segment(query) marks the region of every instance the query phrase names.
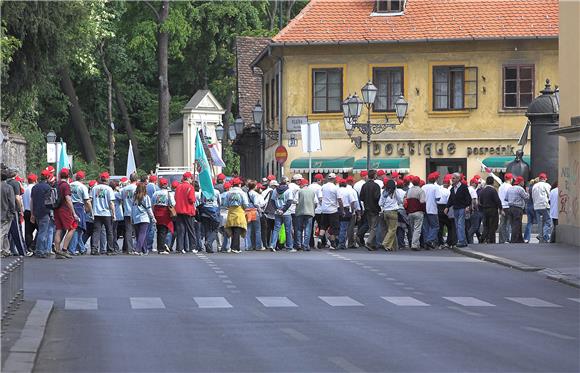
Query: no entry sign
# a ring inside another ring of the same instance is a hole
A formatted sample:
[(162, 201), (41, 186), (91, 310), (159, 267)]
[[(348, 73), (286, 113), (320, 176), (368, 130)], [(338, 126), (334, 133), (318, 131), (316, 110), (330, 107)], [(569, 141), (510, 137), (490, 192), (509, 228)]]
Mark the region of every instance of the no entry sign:
[(278, 163), (278, 164), (282, 165), (286, 161), (288, 157), (288, 153), (286, 148), (283, 146), (281, 145), (277, 147), (275, 151), (275, 158)]

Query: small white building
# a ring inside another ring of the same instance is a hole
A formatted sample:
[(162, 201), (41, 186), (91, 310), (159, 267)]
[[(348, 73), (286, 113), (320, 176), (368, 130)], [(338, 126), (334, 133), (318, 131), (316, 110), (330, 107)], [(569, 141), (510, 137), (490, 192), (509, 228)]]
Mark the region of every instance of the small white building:
[[(221, 146), (217, 139), (215, 129), (218, 124), (222, 123), (222, 117), (225, 111), (221, 105), (209, 90), (198, 90), (185, 106), (181, 112), (184, 115), (170, 124), (169, 155), (169, 162), (172, 167), (192, 167), (195, 160), (195, 140), (197, 131), (202, 130), (205, 136), (211, 138), (211, 143), (215, 145), (218, 149), (218, 154), (221, 154)], [(217, 167), (215, 172), (221, 172)]]

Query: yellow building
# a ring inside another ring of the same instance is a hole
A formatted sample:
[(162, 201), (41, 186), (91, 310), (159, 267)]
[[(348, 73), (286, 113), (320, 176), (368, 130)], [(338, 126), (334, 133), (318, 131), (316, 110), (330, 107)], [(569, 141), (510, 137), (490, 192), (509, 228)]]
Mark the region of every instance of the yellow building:
[[(299, 123), (320, 121), (322, 152), (313, 153), (315, 170), (324, 172), (366, 169), (366, 136), (362, 135), (363, 145), (357, 148), (358, 139), (350, 139), (345, 130), (341, 103), (348, 95), (356, 92), (360, 98), (361, 87), (370, 79), (379, 90), (370, 116), (373, 122), (397, 122), (393, 103), (401, 92), (409, 103), (407, 116), (402, 124), (372, 137), (371, 153), (372, 167), (413, 173), (424, 178), (430, 171), (439, 170), (442, 174), (459, 171), (471, 176), (482, 171), (481, 161), (500, 172), (513, 157), (527, 120), (524, 114), (527, 106), (543, 87), (546, 78), (558, 83), (558, 0), (535, 1), (519, 0), (462, 1), (458, 0), (354, 1), (343, 2), (312, 0), (294, 20), (278, 34), (252, 64), (262, 70), (264, 124), (271, 129), (279, 129), (282, 136), (278, 142), (267, 143), (265, 172), (275, 171), (274, 150), (277, 145), (287, 146), (289, 156), (282, 172), (304, 171), (305, 155), (302, 151)], [(360, 121), (366, 121), (367, 115), (364, 109)], [(356, 132), (351, 137), (362, 136)]]

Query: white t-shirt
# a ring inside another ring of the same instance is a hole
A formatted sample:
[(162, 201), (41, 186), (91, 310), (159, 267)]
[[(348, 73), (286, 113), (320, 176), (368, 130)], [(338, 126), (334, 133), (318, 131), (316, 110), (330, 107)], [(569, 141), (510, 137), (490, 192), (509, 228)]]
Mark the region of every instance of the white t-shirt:
[(361, 210), (359, 198), (359, 195), (353, 187), (349, 185), (348, 184), (346, 188), (350, 195), (351, 201), (354, 201), (355, 210), (358, 211), (360, 211)]
[(506, 209), (509, 208), (509, 204), (505, 200), (507, 193), (508, 189), (509, 189), (513, 186), (507, 182), (503, 182), (498, 189), (498, 193), (500, 200), (502, 204), (502, 208)]
[(425, 193), (426, 197), (426, 214), (438, 214), (437, 203), (441, 196), (441, 191), (440, 193), (441, 188), (434, 184), (427, 183), (422, 188)]
[(337, 193), (337, 197), (341, 199), (344, 208), (348, 208), (350, 212), (351, 208), (351, 202), (353, 202), (352, 198), (352, 194), (349, 191), (347, 187), (339, 187)]
[(549, 199), (550, 203), (550, 217), (553, 219), (558, 219), (558, 207), (559, 209), (558, 200), (558, 188), (556, 187), (550, 191), (550, 195)]
[(471, 198), (472, 199), (476, 199), (478, 198), (477, 194), (476, 189), (471, 186), (468, 186), (468, 190), (470, 194)]
[(384, 188), (384, 184), (382, 180), (377, 179), (373, 180), (380, 186), (381, 190)]
[(448, 201), (450, 194), (450, 189), (443, 186), (440, 186), (439, 194), (440, 196), (438, 203), (439, 204), (441, 204), (446, 205)]
[(296, 184), (292, 182), (288, 184), (288, 188), (292, 193), (291, 195), (293, 202), (287, 211), (290, 214), (294, 214), (296, 209), (297, 199), (297, 194), (300, 189), (300, 187)]
[(362, 187), (366, 181), (367, 180), (361, 179), (355, 183), (353, 187), (354, 189), (360, 197), (360, 194)]
[(315, 210), (315, 214), (319, 214), (322, 213), (322, 206), (320, 202), (322, 198), (322, 185), (321, 185), (317, 183), (311, 183), (313, 184), (309, 185), (309, 189), (313, 190), (317, 199), (317, 204)]
[(33, 186), (37, 184), (33, 183), (30, 183), (25, 189), (25, 191), (22, 197), (23, 206), (25, 211), (30, 211), (30, 207), (31, 191)]
[(321, 213), (326, 214), (330, 214), (338, 212), (338, 186), (331, 182), (327, 182), (327, 183), (323, 185), (321, 189), (322, 197), (322, 202)]

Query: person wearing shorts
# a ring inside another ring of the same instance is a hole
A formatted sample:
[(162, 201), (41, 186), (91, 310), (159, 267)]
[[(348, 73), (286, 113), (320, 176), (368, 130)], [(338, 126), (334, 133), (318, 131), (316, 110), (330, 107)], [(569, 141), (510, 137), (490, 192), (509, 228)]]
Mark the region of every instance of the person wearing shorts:
[(337, 240), (337, 236), (340, 230), (339, 214), (338, 210), (342, 203), (338, 195), (338, 187), (336, 184), (336, 174), (330, 173), (327, 177), (327, 183), (324, 184), (321, 189), (322, 198), (321, 207), (321, 219), (319, 229), (320, 242), (328, 230), (331, 244), (331, 249), (337, 248), (338, 244)]
[[(54, 239), (56, 259), (71, 258), (73, 257), (68, 252), (68, 247), (78, 225), (79, 218), (76, 214), (72, 201), (71, 194), (71, 188), (67, 181), (69, 177), (69, 171), (66, 167), (60, 170), (59, 176), (60, 180), (57, 185), (58, 193), (61, 200), (60, 206), (54, 210), (54, 216), (56, 231)], [(63, 246), (61, 249), (61, 237), (62, 239)], [(66, 232), (63, 239), (63, 232)]]

